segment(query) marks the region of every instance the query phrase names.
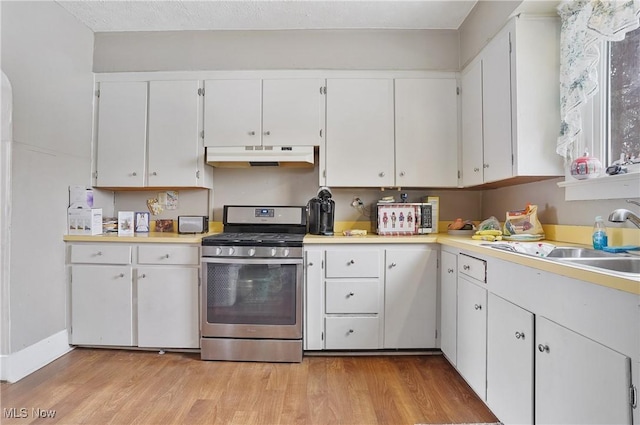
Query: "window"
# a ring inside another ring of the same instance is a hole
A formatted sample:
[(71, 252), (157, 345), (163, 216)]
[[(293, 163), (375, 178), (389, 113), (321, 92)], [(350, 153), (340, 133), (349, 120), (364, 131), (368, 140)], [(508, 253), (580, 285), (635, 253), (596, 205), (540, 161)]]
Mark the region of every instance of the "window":
[(640, 28), (626, 34), (625, 40), (608, 43), (608, 61), (606, 85), (606, 90), (608, 101), (606, 117), (606, 136), (605, 163), (610, 165), (613, 161), (623, 158), (635, 158), (640, 160)]
[(640, 178), (637, 173), (640, 172), (640, 28), (626, 34), (625, 40), (613, 42), (603, 42), (599, 47), (602, 54), (597, 67), (600, 89), (593, 99), (582, 106), (583, 128), (582, 135), (586, 150), (592, 155), (600, 159), (605, 168), (624, 155), (625, 159), (635, 158), (634, 163), (625, 165), (629, 173), (609, 176), (605, 174), (598, 178), (583, 180), (576, 180), (567, 176), (564, 182), (560, 182), (557, 186), (565, 188), (565, 201), (640, 198)]

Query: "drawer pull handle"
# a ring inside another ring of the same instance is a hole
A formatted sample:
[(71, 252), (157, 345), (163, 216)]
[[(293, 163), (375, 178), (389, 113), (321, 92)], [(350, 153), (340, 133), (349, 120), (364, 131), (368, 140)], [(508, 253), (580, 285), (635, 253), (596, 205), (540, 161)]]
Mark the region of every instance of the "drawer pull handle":
[(347, 298), (352, 297), (355, 295), (353, 292), (349, 292), (347, 295)]
[(104, 254), (100, 251), (99, 250), (96, 254), (96, 256), (101, 256)]
[(447, 270), (448, 273), (453, 273), (454, 271), (454, 270), (450, 268), (448, 269)]
[(146, 278), (146, 274), (143, 274), (139, 277), (142, 278)]
[(541, 352), (547, 352), (547, 354), (550, 350), (549, 346), (547, 345), (539, 344), (538, 346), (538, 350)]
[(308, 265), (308, 266), (312, 266), (315, 264), (313, 262), (309, 262)]
[(350, 334), (354, 333), (354, 330), (353, 329), (349, 329), (348, 332), (348, 334)]
[(393, 261), (390, 265), (391, 268), (395, 267), (398, 265), (394, 262)]
[(521, 332), (516, 331), (515, 334), (516, 339), (525, 339), (525, 334)]
[(125, 275), (123, 274), (125, 273), (121, 273), (117, 276), (120, 278), (124, 278)]
[(479, 304), (475, 304), (474, 307), (475, 310), (481, 310), (482, 308), (483, 307)]
[(167, 259), (171, 256), (169, 254), (165, 254), (162, 258)]
[(463, 265), (463, 269), (466, 270), (470, 270), (470, 266), (468, 265)]
[(355, 264), (355, 262), (353, 259), (351, 260), (350, 261), (348, 264)]

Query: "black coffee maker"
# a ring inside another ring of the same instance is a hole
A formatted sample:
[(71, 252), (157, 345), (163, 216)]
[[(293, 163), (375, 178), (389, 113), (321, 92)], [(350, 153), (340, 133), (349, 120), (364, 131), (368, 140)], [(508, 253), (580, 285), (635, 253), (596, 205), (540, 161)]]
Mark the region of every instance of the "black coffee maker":
[(308, 209), (309, 217), (308, 221), (310, 234), (331, 236), (334, 235), (334, 226), (335, 202), (331, 199), (332, 194), (329, 188), (325, 187), (321, 187), (318, 191), (316, 197), (311, 199), (308, 203)]

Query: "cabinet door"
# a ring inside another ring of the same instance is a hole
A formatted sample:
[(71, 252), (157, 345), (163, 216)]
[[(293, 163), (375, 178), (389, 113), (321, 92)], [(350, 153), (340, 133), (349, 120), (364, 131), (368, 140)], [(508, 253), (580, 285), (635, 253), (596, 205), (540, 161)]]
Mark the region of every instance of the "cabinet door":
[(537, 424), (632, 424), (631, 405), (629, 401), (630, 375), (630, 358), (582, 336), (539, 315), (536, 319), (536, 337), (535, 416)]
[(256, 146), (261, 145), (261, 80), (205, 80), (204, 130), (204, 146)]
[(303, 338), (305, 350), (319, 350), (323, 349), (324, 318), (324, 295), (323, 274), (322, 261), (323, 251), (311, 249), (305, 251), (305, 308), (304, 333)]
[(486, 400), (486, 324), (487, 320), (486, 311), (487, 290), (463, 278), (458, 278), (458, 323), (457, 346), (457, 367), (460, 373), (475, 392), (479, 395), (482, 400)]
[(394, 154), (393, 79), (328, 79), (327, 83), (326, 142), (326, 184), (335, 187), (344, 186), (373, 187), (394, 186)]
[(321, 122), (321, 112), (324, 107), (324, 96), (319, 92), (325, 80), (317, 79), (275, 79), (273, 80), (263, 80), (263, 118), (262, 141), (263, 145), (278, 146), (317, 146), (321, 144), (320, 130), (325, 126)]
[(142, 267), (137, 269), (138, 297), (138, 346), (143, 347), (172, 348), (199, 348), (198, 272), (198, 268), (162, 267)]
[(512, 140), (511, 92), (510, 37), (510, 32), (504, 32), (494, 39), (485, 49), (483, 55), (483, 66), (482, 77), (483, 81), (482, 102), (484, 146), (484, 182), (490, 182), (513, 177)]
[(487, 324), (487, 403), (490, 408), (503, 423), (512, 424), (533, 424), (534, 346), (534, 318), (532, 313), (517, 306), (493, 294), (489, 294), (488, 299)]
[(100, 93), (98, 109), (97, 139), (96, 146), (96, 187), (142, 187), (145, 183), (146, 168), (145, 168), (147, 133), (147, 82), (101, 82), (100, 87)]
[(386, 250), (385, 301), (384, 330), (384, 348), (436, 348), (436, 309), (437, 271), (437, 251), (430, 249), (396, 249)]
[(448, 79), (432, 79), (395, 79), (395, 184), (399, 186), (436, 187), (456, 187), (458, 170), (457, 152), (458, 136), (456, 80), (452, 78)]
[(441, 349), (444, 354), (455, 367), (456, 363), (456, 357), (457, 315), (457, 255), (442, 250), (441, 255), (441, 270), (440, 268), (441, 286), (440, 294), (441, 300), (441, 330), (440, 335)]
[(128, 266), (102, 266), (80, 265), (71, 267), (71, 343), (81, 345), (98, 345), (131, 346), (136, 345), (134, 334), (132, 268)]
[(482, 61), (477, 61), (467, 67), (462, 74), (461, 81), (461, 108), (462, 130), (462, 178), (464, 186), (470, 186), (482, 184), (484, 182), (483, 171), (483, 113), (482, 106), (483, 102), (482, 83)]
[(149, 99), (148, 186), (155, 187), (197, 186), (198, 182), (199, 169), (204, 166), (200, 148), (199, 129), (199, 110), (198, 81), (151, 81)]

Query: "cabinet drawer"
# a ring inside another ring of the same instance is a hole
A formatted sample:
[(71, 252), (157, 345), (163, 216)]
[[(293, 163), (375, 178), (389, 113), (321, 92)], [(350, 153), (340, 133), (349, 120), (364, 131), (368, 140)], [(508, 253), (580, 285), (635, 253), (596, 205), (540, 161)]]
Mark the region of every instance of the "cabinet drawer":
[(379, 313), (379, 283), (376, 279), (372, 281), (358, 282), (330, 281), (326, 282), (326, 313), (330, 314), (339, 313)]
[(469, 256), (465, 254), (460, 254), (459, 259), (458, 273), (472, 278), (482, 283), (486, 283), (486, 261)]
[(131, 264), (131, 246), (127, 245), (117, 245), (106, 243), (101, 244), (87, 245), (71, 245), (70, 249), (71, 251), (70, 259), (71, 263), (90, 264)]
[(338, 250), (326, 250), (326, 277), (330, 278), (337, 277), (379, 277), (380, 255), (380, 251), (376, 250), (350, 250), (346, 251)]
[(375, 349), (380, 348), (379, 339), (379, 321), (378, 317), (327, 317), (325, 322), (326, 326), (326, 334), (325, 349)]
[(167, 245), (142, 245), (138, 247), (138, 264), (152, 264), (191, 265), (198, 265), (200, 260), (199, 255), (199, 248), (195, 246)]

